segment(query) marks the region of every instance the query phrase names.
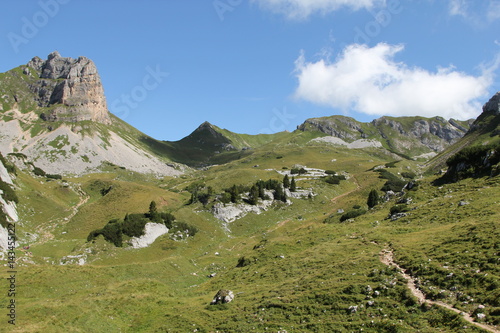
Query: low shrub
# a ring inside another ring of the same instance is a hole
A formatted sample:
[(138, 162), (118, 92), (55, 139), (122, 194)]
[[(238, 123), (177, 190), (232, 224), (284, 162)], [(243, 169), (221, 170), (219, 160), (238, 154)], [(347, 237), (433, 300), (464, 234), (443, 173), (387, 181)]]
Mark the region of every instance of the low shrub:
[(34, 167), (33, 172), (36, 176), (46, 177), (44, 176), (46, 176), (46, 172), (40, 168), (38, 167)]
[(390, 213), (392, 215), (399, 213), (407, 212), (411, 209), (405, 204), (398, 204), (400, 205), (396, 205), (392, 207), (391, 206)]
[(402, 172), (401, 175), (403, 178), (410, 179), (410, 180), (415, 179), (417, 175), (415, 173), (411, 172)]
[(352, 219), (362, 215), (366, 213), (367, 211), (364, 209), (356, 209), (343, 214), (340, 218), (340, 222), (343, 222), (349, 219)]
[(9, 201), (17, 203), (19, 202), (18, 196), (16, 194), (13, 188), (7, 183), (6, 183), (0, 179), (0, 189), (3, 193), (3, 197), (5, 201)]

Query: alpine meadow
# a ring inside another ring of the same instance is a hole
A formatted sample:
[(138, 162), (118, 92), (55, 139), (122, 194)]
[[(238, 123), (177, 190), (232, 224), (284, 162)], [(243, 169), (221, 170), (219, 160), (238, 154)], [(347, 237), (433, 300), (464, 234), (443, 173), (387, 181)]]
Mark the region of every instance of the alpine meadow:
[(485, 102), (479, 118), (465, 121), (435, 117), (383, 117), (364, 123), (343, 115), (307, 119), (294, 131), (252, 135), (235, 133), (206, 122), (178, 142), (153, 139), (109, 112), (97, 66), (87, 57), (65, 58), (55, 51), (45, 59), (34, 57), (29, 63), (0, 74), (0, 206), (0, 244), (2, 256), (2, 332), (495, 332), (500, 330), (500, 92)]

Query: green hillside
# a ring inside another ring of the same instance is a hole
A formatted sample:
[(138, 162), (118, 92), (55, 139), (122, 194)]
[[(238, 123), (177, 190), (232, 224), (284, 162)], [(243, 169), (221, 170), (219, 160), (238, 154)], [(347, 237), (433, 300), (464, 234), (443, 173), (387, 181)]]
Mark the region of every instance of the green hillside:
[[(106, 160), (98, 170), (78, 174), (49, 174), (37, 166), (38, 161), (16, 151), (0, 155), (0, 175), (14, 184), (1, 180), (1, 242), (5, 240), (8, 212), (17, 211), (15, 262), (15, 283), (3, 278), (1, 332), (446, 332), (499, 332), (500, 322), (500, 286), (499, 251), (500, 191), (499, 114), (486, 110), (474, 123), (423, 117), (383, 117), (367, 124), (343, 116), (309, 119), (295, 131), (264, 135), (237, 134), (205, 122), (187, 137), (175, 142), (154, 140), (111, 114), (109, 122), (77, 121), (48, 121), (41, 114), (49, 111), (30, 102), (37, 99), (30, 85), (38, 78), (24, 66), (0, 75), (2, 139), (19, 123), (21, 136), (33, 139), (48, 137), (63, 126), (66, 132), (46, 144), (62, 155), (79, 149), (62, 150), (77, 134), (98, 142), (95, 153), (109, 147), (111, 141), (136, 158), (150, 154), (180, 172), (168, 176), (136, 172)], [(350, 143), (360, 140), (376, 140), (382, 144), (350, 148), (330, 135)], [(235, 296), (231, 302), (212, 304), (216, 295)], [(6, 317), (15, 302), (16, 326), (9, 324)], [(428, 162), (421, 154), (440, 153)], [(1, 258), (7, 276), (9, 257)], [(146, 168), (153, 159), (147, 159), (140, 165)], [(14, 284), (15, 294), (7, 294)]]
[[(408, 288), (405, 280), (394, 267), (385, 265), (379, 258), (384, 249), (393, 251), (395, 261), (417, 280), (427, 298), (445, 303), (489, 325), (499, 325), (500, 273), (498, 267), (499, 176), (468, 179), (439, 187), (432, 185), (435, 176), (420, 177), (424, 170), (415, 162), (406, 160), (393, 163), (393, 156), (378, 149), (352, 150), (319, 143), (302, 146), (312, 138), (304, 132), (297, 132), (252, 149), (252, 154), (230, 162), (177, 178), (154, 179), (112, 167), (106, 173), (53, 181), (19, 170), (17, 181), (21, 221), (18, 232), (23, 240), (19, 247), (29, 246), (29, 250), (17, 250), (20, 264), (18, 280), (22, 288), (17, 297), (19, 317), (14, 332), (119, 331), (142, 332), (247, 332), (251, 331), (346, 332), (354, 331), (377, 332), (441, 332), (482, 331), (457, 314), (437, 305), (421, 305)], [(212, 216), (213, 195), (206, 207), (200, 202), (188, 205), (194, 184), (201, 189), (211, 188), (216, 195), (232, 185), (249, 186), (260, 179), (283, 180), (283, 173), (297, 165), (336, 172), (347, 177), (337, 185), (328, 184), (324, 178), (304, 175), (296, 176), (299, 189), (311, 189), (315, 194), (312, 198), (292, 199), (289, 206), (277, 202), (259, 215), (252, 213), (227, 224)], [(159, 211), (172, 213), (176, 219), (196, 227), (199, 233), (183, 240), (173, 240), (170, 234), (162, 236), (147, 248), (116, 247), (100, 237), (89, 243), (85, 238), (94, 229), (101, 228), (111, 219), (121, 219), (127, 214), (147, 212), (150, 201), (156, 201)], [(368, 194), (373, 188), (383, 197), (381, 189), (388, 178), (407, 180), (414, 177), (419, 186), (401, 196), (392, 196), (371, 209), (367, 207)], [(222, 305), (208, 305), (219, 289), (233, 290), (235, 301)], [(366, 211), (363, 215), (341, 222), (343, 214), (360, 209)], [(405, 212), (398, 220), (387, 219), (391, 212)], [(27, 233), (36, 234), (36, 240), (28, 241)], [(78, 264), (79, 258), (86, 259), (83, 267)]]

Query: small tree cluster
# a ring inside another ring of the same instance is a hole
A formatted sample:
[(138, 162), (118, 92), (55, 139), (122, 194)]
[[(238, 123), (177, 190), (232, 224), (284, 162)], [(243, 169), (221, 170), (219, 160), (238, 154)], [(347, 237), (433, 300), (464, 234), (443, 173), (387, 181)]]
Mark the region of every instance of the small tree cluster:
[(345, 180), (346, 180), (346, 177), (343, 175), (330, 175), (324, 178), (324, 179), (326, 183), (336, 185), (340, 184), (340, 181)]
[(139, 237), (144, 235), (145, 227), (148, 222), (163, 223), (170, 229), (173, 228), (173, 222), (175, 221), (175, 217), (169, 213), (160, 213), (157, 211), (156, 202), (152, 201), (149, 207), (149, 212), (145, 214), (126, 214), (123, 220), (115, 219), (109, 221), (102, 229), (98, 229), (90, 232), (87, 238), (87, 241), (91, 241), (101, 235), (103, 236), (105, 240), (120, 248), (123, 244), (123, 235), (130, 237)]
[(306, 169), (302, 167), (303, 168), (292, 168), (291, 170), (291, 174), (294, 175), (300, 175), (307, 174), (307, 170)]

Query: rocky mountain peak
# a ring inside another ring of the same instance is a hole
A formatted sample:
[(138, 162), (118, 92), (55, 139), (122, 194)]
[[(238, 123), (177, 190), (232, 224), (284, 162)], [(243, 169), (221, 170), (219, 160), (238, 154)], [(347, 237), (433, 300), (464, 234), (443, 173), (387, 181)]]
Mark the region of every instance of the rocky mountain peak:
[(48, 55), (47, 60), (43, 60), (38, 57), (34, 58), (26, 65), (37, 72), (39, 79), (36, 83), (30, 85), (30, 89), (36, 93), (38, 105), (41, 107), (48, 107), (52, 109), (46, 114), (42, 114), (42, 119), (49, 121), (59, 121), (76, 122), (86, 120), (107, 124), (111, 123), (111, 119), (107, 109), (107, 105), (101, 80), (96, 67), (93, 61), (85, 57), (80, 57), (76, 59), (62, 57), (56, 50)]
[(500, 115), (500, 92), (497, 92), (483, 107), (483, 112), (492, 112), (496, 115)]

